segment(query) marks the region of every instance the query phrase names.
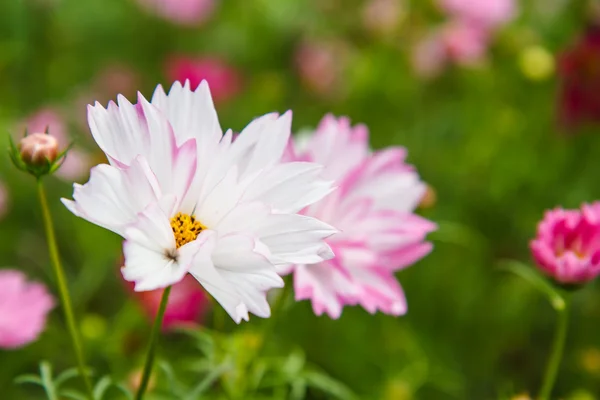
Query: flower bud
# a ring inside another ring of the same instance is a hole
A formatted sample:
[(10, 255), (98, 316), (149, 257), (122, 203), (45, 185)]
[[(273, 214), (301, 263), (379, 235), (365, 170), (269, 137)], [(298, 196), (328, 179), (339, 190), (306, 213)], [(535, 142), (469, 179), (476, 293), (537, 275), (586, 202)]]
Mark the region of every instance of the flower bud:
[(34, 133), (27, 136), (20, 140), (19, 147), (21, 159), (25, 164), (32, 166), (41, 166), (55, 161), (59, 153), (58, 150), (58, 142), (55, 137), (44, 133)]

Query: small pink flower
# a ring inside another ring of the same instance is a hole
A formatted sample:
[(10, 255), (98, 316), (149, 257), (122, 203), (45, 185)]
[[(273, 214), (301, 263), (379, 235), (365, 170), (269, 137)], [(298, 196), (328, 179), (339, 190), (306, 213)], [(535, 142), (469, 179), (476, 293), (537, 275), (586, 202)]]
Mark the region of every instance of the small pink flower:
[[(179, 326), (196, 325), (203, 317), (210, 307), (210, 302), (204, 292), (195, 279), (188, 274), (183, 280), (174, 285), (169, 297), (162, 326), (163, 330), (168, 330)], [(163, 288), (158, 290), (143, 292), (136, 292), (135, 295), (139, 298), (144, 309), (150, 319), (154, 319), (158, 310), (163, 292)]]
[(8, 192), (3, 182), (1, 180), (0, 182), (0, 218), (2, 218), (6, 213), (8, 209)]
[(215, 6), (215, 0), (138, 0), (139, 4), (148, 11), (170, 21), (183, 25), (196, 25), (205, 22), (213, 13)]
[(15, 270), (0, 270), (0, 348), (12, 349), (20, 347), (36, 340), (45, 327), (47, 314), (54, 306), (54, 301), (43, 284), (27, 282), (25, 274)]
[(352, 126), (347, 118), (336, 118), (328, 114), (321, 122), (315, 133), (301, 145), (302, 138), (298, 138), (291, 144), (286, 157), (299, 161), (312, 161), (324, 165), (323, 176), (334, 181), (339, 187), (326, 198), (306, 208), (303, 213), (329, 223), (342, 231), (326, 240), (336, 255), (334, 259), (314, 264), (309, 260), (293, 268), (296, 300), (310, 299), (315, 313), (320, 316), (324, 312), (333, 318), (339, 318), (344, 305), (360, 305), (372, 314), (378, 310), (387, 314), (400, 315), (406, 312), (406, 302), (403, 292), (394, 275), (396, 271), (407, 267), (431, 252), (432, 245), (424, 241), (426, 234), (435, 229), (435, 225), (413, 213), (426, 190), (426, 185), (422, 183), (413, 167), (405, 163), (406, 150), (400, 146), (372, 152), (368, 148), (368, 129), (362, 125)]
[(479, 25), (485, 28), (490, 29), (503, 25), (513, 19), (516, 14), (516, 5), (514, 0), (439, 0), (440, 7), (448, 14), (456, 18), (463, 19)]
[(474, 66), (481, 63), (485, 57), (490, 38), (487, 31), (461, 20), (457, 20), (449, 23), (418, 42), (413, 52), (412, 61), (414, 69), (421, 76), (426, 77), (435, 77), (445, 69), (448, 64), (452, 63), (464, 66)]
[(183, 56), (174, 56), (167, 60), (166, 67), (166, 75), (169, 80), (184, 82), (189, 79), (191, 88), (195, 90), (204, 79), (208, 82), (214, 101), (217, 102), (226, 101), (234, 97), (240, 92), (242, 84), (242, 80), (238, 71), (233, 67), (223, 60), (215, 57), (201, 57), (195, 58)]
[(336, 94), (340, 88), (347, 58), (347, 50), (344, 44), (339, 42), (328, 42), (304, 41), (297, 49), (295, 55), (295, 60), (296, 68), (304, 85), (310, 90), (322, 96), (331, 96)]
[(535, 239), (531, 241), (530, 245), (534, 259), (543, 272), (560, 284), (583, 284), (593, 279), (600, 274), (600, 201), (591, 205), (584, 204), (580, 210), (564, 210), (560, 208), (547, 211), (543, 219), (538, 226), (537, 235)]

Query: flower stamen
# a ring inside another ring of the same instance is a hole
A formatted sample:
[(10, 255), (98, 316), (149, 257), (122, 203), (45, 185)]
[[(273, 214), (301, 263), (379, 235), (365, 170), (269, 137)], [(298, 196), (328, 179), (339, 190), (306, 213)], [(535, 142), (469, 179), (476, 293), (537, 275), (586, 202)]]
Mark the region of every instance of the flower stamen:
[(177, 249), (184, 245), (195, 240), (202, 230), (208, 229), (194, 217), (180, 212), (175, 215), (170, 221), (176, 243)]

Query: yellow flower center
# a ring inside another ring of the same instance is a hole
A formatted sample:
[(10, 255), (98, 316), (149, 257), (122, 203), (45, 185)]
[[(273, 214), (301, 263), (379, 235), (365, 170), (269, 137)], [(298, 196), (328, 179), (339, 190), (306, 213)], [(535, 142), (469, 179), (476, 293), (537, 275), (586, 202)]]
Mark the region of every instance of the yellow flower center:
[(207, 229), (207, 227), (202, 224), (192, 216), (178, 212), (170, 221), (176, 243), (177, 249), (184, 245), (195, 240), (202, 230)]

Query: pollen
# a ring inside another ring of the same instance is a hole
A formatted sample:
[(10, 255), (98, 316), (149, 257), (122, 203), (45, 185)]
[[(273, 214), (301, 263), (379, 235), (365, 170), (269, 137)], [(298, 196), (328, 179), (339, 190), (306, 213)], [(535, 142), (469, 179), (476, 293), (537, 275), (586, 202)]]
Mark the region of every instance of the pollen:
[(170, 222), (176, 242), (177, 248), (195, 240), (202, 230), (207, 228), (193, 216), (181, 213), (177, 213), (170, 221)]

